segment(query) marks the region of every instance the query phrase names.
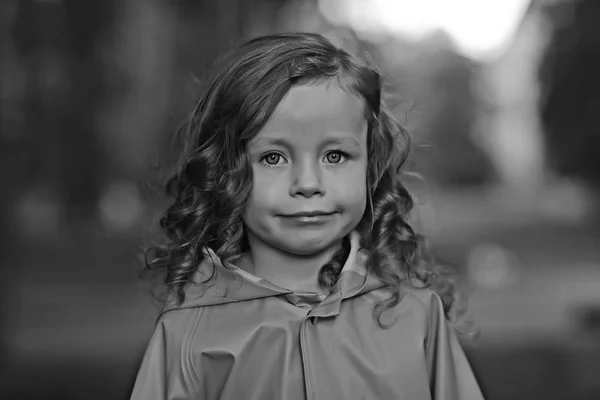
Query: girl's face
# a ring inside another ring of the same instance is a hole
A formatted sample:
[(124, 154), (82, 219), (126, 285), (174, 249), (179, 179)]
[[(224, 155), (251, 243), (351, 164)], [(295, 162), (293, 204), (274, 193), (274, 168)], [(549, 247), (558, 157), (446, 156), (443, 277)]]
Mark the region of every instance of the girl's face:
[(253, 173), (253, 184), (252, 191), (243, 216), (247, 235), (279, 250), (298, 255), (315, 254), (326, 249), (352, 231), (363, 218), (367, 200), (367, 124), (364, 100), (348, 93), (332, 81), (318, 84), (293, 86), (277, 107), (268, 122), (248, 146)]

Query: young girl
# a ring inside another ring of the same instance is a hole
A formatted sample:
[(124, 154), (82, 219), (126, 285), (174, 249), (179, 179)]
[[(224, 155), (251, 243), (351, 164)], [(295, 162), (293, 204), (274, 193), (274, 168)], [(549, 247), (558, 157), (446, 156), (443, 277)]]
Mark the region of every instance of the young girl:
[(452, 286), (426, 258), (421, 240), (406, 220), (414, 202), (398, 178), (398, 171), (408, 156), (409, 142), (405, 130), (395, 122), (382, 104), (380, 75), (367, 61), (333, 46), (328, 40), (317, 34), (284, 34), (258, 38), (241, 46), (223, 65), (195, 110), (184, 132), (184, 148), (176, 171), (167, 183), (167, 193), (175, 199), (160, 222), (168, 241), (165, 246), (154, 248), (156, 256), (148, 262), (150, 268), (166, 268), (166, 284), (169, 294), (144, 357), (131, 399), (220, 399), (224, 400), (305, 399), (482, 399), (482, 395), (465, 356), (447, 320), (453, 297)]

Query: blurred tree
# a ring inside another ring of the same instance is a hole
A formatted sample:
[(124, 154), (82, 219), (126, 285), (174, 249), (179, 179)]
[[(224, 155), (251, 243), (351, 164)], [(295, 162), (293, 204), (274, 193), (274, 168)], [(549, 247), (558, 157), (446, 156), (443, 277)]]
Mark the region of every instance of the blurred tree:
[(67, 113), (58, 116), (59, 135), (62, 137), (61, 178), (66, 211), (68, 219), (95, 218), (97, 201), (103, 179), (106, 163), (101, 151), (98, 140), (99, 125), (97, 119), (97, 110), (108, 94), (102, 84), (102, 67), (97, 49), (105, 30), (111, 26), (115, 17), (116, 1), (111, 0), (89, 2), (65, 1), (65, 14), (63, 40), (68, 75), (70, 79), (69, 86), (68, 102), (63, 110)]
[(479, 185), (489, 181), (494, 169), (485, 154), (474, 140), (475, 122), (475, 115), (478, 110), (478, 99), (472, 89), (474, 78), (481, 68), (479, 64), (459, 54), (445, 35), (440, 33), (417, 45), (396, 39), (369, 48), (377, 62), (382, 65), (392, 102), (399, 104), (392, 109), (397, 118), (406, 123), (416, 145), (412, 158), (418, 171), (437, 184), (447, 186), (464, 186)]
[(542, 99), (541, 110), (542, 118), (548, 140), (549, 162), (558, 172), (582, 178), (596, 185), (600, 185), (600, 133), (596, 119), (600, 113), (600, 35), (597, 23), (600, 19), (600, 3), (596, 0), (582, 0), (570, 2), (559, 2), (546, 10), (554, 26), (554, 31), (540, 73), (545, 95)]
[(10, 209), (14, 196), (15, 188), (22, 184), (24, 178), (22, 160), (23, 153), (21, 144), (18, 136), (19, 127), (24, 119), (24, 115), (22, 106), (24, 81), (23, 66), (20, 59), (13, 39), (17, 16), (18, 5), (16, 0), (8, 0), (0, 3), (0, 124), (0, 177), (2, 184), (2, 188), (0, 192), (0, 253), (5, 254), (6, 249), (10, 248), (8, 242), (11, 238), (11, 229), (9, 221)]
[(479, 111), (476, 115), (478, 130), (476, 137), (478, 142), (485, 151), (493, 165), (497, 184), (508, 190), (521, 195), (536, 192), (545, 181), (546, 169), (545, 139), (540, 121), (539, 110), (540, 86), (538, 74), (541, 58), (545, 52), (549, 34), (549, 27), (538, 6), (534, 2), (525, 14), (516, 30), (514, 39), (510, 40), (502, 53), (483, 64), (474, 86), (478, 97)]
[(95, 106), (102, 101), (103, 91), (99, 81), (101, 69), (96, 57), (96, 45), (102, 31), (111, 19), (114, 2), (47, 2), (19, 1), (13, 35), (15, 49), (24, 70), (24, 85), (21, 97), (17, 104), (24, 116), (20, 123), (12, 126), (15, 131), (15, 144), (22, 156), (11, 169), (21, 177), (12, 189), (14, 195), (31, 186), (40, 185), (57, 188), (53, 191), (59, 195), (68, 219), (93, 217), (98, 190), (103, 168), (96, 138)]
[(430, 131), (427, 139), (433, 143), (433, 147), (430, 153), (426, 147), (419, 149), (423, 153), (423, 159), (428, 160), (431, 165), (431, 173), (439, 184), (458, 186), (480, 185), (489, 180), (492, 168), (488, 159), (482, 150), (474, 141), (473, 137), (477, 99), (472, 90), (474, 75), (480, 66), (468, 59), (452, 51), (446, 50), (440, 50), (424, 57), (422, 65), (431, 67), (422, 67), (430, 73), (430, 78), (423, 78), (423, 84), (431, 94), (430, 105), (430, 120), (429, 125)]

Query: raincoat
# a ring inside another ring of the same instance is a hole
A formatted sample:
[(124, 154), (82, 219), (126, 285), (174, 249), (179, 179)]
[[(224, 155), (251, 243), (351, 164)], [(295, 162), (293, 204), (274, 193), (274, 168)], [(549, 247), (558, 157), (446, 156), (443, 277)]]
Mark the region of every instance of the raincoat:
[[(132, 400), (177, 400), (181, 399), (232, 400), (376, 399), (441, 400), (477, 400), (483, 397), (464, 353), (455, 335), (446, 322), (441, 301), (437, 294), (427, 289), (404, 288), (404, 297), (398, 306), (382, 314), (382, 323), (397, 322), (389, 329), (379, 328), (373, 315), (373, 305), (391, 295), (386, 285), (366, 271), (366, 255), (359, 247), (357, 234), (351, 236), (351, 251), (333, 291), (326, 296), (303, 292), (291, 292), (238, 268), (232, 272), (216, 263), (212, 264), (224, 278), (237, 273), (239, 285), (232, 290), (220, 284), (201, 289), (199, 285), (190, 285), (186, 291), (186, 298), (182, 305), (167, 307), (160, 316), (143, 358), (131, 396)], [(203, 280), (203, 276), (196, 276), (195, 281)]]

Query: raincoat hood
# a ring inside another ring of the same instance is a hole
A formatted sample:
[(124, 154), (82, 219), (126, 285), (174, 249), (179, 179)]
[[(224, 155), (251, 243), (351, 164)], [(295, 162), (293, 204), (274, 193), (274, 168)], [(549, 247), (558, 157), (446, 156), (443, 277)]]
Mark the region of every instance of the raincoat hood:
[[(300, 301), (317, 302), (326, 298), (315, 293), (305, 292), (294, 292), (276, 285), (234, 265), (224, 266), (214, 252), (210, 249), (204, 249), (205, 260), (193, 277), (193, 282), (205, 282), (214, 271), (216, 279), (208, 284), (191, 284), (186, 289), (186, 296), (182, 305), (176, 305), (175, 296), (171, 295), (163, 312), (175, 309), (209, 306), (260, 299), (265, 297), (280, 296), (294, 304)], [(351, 249), (346, 262), (343, 267), (336, 285), (328, 296), (345, 300), (383, 287), (387, 284), (369, 272), (367, 266), (367, 253), (360, 245), (360, 235), (355, 231), (350, 234)], [(340, 296), (336, 296), (339, 291)]]

